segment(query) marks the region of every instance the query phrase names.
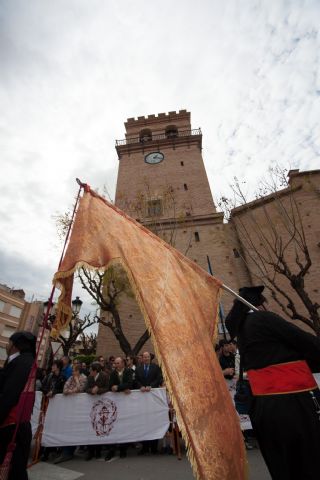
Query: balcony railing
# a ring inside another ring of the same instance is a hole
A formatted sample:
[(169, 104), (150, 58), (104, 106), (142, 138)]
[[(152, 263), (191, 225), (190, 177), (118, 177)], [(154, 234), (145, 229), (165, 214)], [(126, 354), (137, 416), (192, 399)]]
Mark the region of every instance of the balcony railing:
[(166, 133), (150, 135), (145, 135), (141, 137), (139, 136), (131, 137), (121, 140), (116, 140), (116, 146), (128, 145), (137, 144), (148, 144), (149, 142), (161, 140), (165, 139), (169, 140), (173, 140), (176, 138), (192, 136), (198, 136), (202, 134), (200, 128), (198, 129), (186, 130), (182, 131), (178, 131), (174, 134), (170, 133)]

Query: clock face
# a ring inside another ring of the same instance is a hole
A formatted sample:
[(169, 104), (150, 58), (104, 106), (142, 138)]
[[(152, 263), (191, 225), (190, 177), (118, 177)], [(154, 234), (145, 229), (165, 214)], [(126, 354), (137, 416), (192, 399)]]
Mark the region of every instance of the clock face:
[(161, 162), (164, 158), (164, 154), (160, 152), (154, 152), (147, 154), (145, 157), (145, 162), (151, 164), (156, 164)]

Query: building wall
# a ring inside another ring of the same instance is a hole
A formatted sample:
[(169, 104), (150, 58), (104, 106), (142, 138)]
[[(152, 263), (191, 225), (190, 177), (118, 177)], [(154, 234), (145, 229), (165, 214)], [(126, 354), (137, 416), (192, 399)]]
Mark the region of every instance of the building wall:
[[(134, 208), (142, 194), (145, 198), (163, 198), (168, 191), (172, 189), (175, 206), (175, 212), (170, 207), (170, 201), (165, 202), (170, 208), (164, 208), (162, 218), (178, 217), (182, 215), (204, 215), (212, 214), (216, 211), (204, 165), (201, 153), (201, 135), (190, 136), (180, 138), (157, 141), (153, 141), (133, 146), (129, 144), (117, 148), (119, 159), (119, 165), (115, 203), (134, 218), (142, 218), (142, 213)], [(166, 125), (173, 123), (179, 126), (180, 113), (168, 117), (165, 124), (161, 121), (150, 123), (150, 127), (164, 134)], [(161, 163), (150, 165), (145, 162), (145, 156), (149, 153), (158, 151), (164, 153), (164, 159)], [(141, 125), (141, 121), (134, 121), (130, 122), (130, 129), (140, 129), (147, 125)], [(191, 132), (190, 117), (184, 121), (184, 128)]]
[[(33, 333), (36, 337), (39, 333), (39, 329), (43, 316), (43, 303), (39, 301), (29, 302), (25, 301), (23, 290), (14, 290), (4, 285), (0, 285), (0, 367), (7, 358), (6, 347), (8, 344), (10, 336), (17, 331), (24, 330)], [(41, 367), (45, 365), (46, 361), (47, 352), (50, 347), (50, 332), (46, 330), (42, 339), (38, 357), (38, 365)]]
[(2, 366), (7, 357), (6, 351), (6, 347), (9, 341), (9, 337), (18, 330), (21, 316), (25, 305), (24, 291), (11, 289), (4, 285), (0, 285), (0, 366)]
[[(304, 232), (312, 264), (310, 269), (305, 277), (305, 288), (313, 302), (319, 302), (320, 285), (320, 170), (308, 172), (291, 171), (289, 179), (290, 188), (278, 191), (278, 195), (267, 196), (254, 202), (233, 210), (233, 220), (236, 227), (238, 237), (242, 245), (244, 254), (254, 283), (259, 285), (261, 273), (255, 261), (256, 251), (265, 256), (266, 250), (264, 246), (266, 238), (273, 245), (276, 238), (281, 239), (284, 245), (288, 243), (285, 253), (285, 259), (289, 268), (296, 275), (300, 269), (296, 262), (296, 251), (294, 242), (289, 243), (290, 235), (287, 227), (289, 218), (295, 219), (298, 234)], [(276, 279), (277, 285), (291, 297), (298, 310), (308, 317), (308, 312), (285, 276), (277, 274)], [(270, 294), (266, 289), (266, 296), (268, 300), (268, 309), (281, 315), (285, 315), (279, 304), (272, 299)], [(308, 329), (305, 325), (298, 321), (294, 321), (298, 326)], [(267, 265), (266, 268), (269, 273), (273, 273), (273, 269)], [(253, 246), (249, 247), (248, 237), (249, 236)], [(303, 226), (303, 231), (299, 223), (299, 215)], [(279, 296), (283, 300), (285, 305), (288, 303), (283, 297)], [(304, 258), (298, 250), (301, 261)]]
[[(116, 196), (116, 204), (130, 215), (154, 231), (180, 251), (208, 271), (207, 255), (209, 256), (214, 274), (231, 287), (237, 289), (244, 284), (250, 282), (245, 265), (241, 259), (235, 257), (233, 249), (239, 247), (238, 239), (233, 230), (223, 223), (223, 215), (216, 212), (201, 153), (201, 135), (195, 134), (181, 138), (149, 142), (145, 144), (124, 145), (118, 148), (119, 162)], [(148, 127), (153, 132), (164, 134), (167, 125), (176, 125), (179, 133), (180, 128), (191, 131), (190, 116), (189, 112), (181, 111), (179, 113), (163, 114), (157, 116), (138, 117), (138, 120), (129, 119), (126, 124), (126, 138), (136, 135), (143, 129)], [(139, 308), (135, 300), (126, 298), (121, 300), (120, 313), (124, 331), (132, 347), (144, 332), (146, 327)], [(163, 198), (169, 187), (174, 200), (175, 208), (163, 209), (163, 213), (156, 218), (151, 218), (145, 215), (146, 208), (138, 209), (133, 207), (142, 194), (146, 201), (150, 198)], [(103, 326), (99, 326), (97, 353), (105, 356), (122, 354), (120, 347), (111, 330)], [(160, 151), (166, 156), (160, 164), (148, 165), (144, 160), (146, 153)], [(222, 294), (222, 301), (225, 311), (230, 308), (233, 300), (230, 295)], [(150, 339), (141, 350), (153, 350)]]
[(42, 324), (43, 317), (43, 302), (39, 301), (35, 301), (31, 302), (25, 302), (25, 306), (21, 316), (19, 328), (21, 330), (29, 331), (30, 332), (37, 336), (41, 322)]
[[(156, 135), (163, 135), (168, 125), (175, 125), (178, 129), (191, 132), (190, 113), (183, 110), (178, 113), (172, 112), (129, 120), (125, 123), (126, 129), (126, 142), (118, 144), (119, 167), (116, 194), (116, 204), (127, 213), (161, 236), (165, 240), (203, 268), (208, 271), (207, 255), (209, 256), (213, 272), (225, 284), (236, 291), (241, 287), (262, 283), (257, 277), (257, 268), (247, 254), (242, 259), (239, 253), (243, 251), (245, 236), (240, 227), (240, 220), (244, 223), (252, 234), (253, 241), (259, 251), (261, 241), (256, 228), (249, 223), (253, 211), (262, 229), (269, 229), (265, 216), (266, 205), (278, 233), (287, 239), (288, 233), (284, 231), (274, 199), (266, 198), (233, 210), (233, 222), (224, 223), (223, 214), (216, 211), (205, 170), (201, 151), (202, 137), (200, 132), (181, 138), (155, 140)], [(306, 172), (292, 171), (290, 177), (291, 186), (296, 189), (294, 194), (301, 211), (308, 245), (312, 260), (312, 267), (306, 278), (307, 289), (312, 299), (319, 299), (320, 283), (320, 236), (319, 199), (320, 171)], [(139, 308), (134, 299), (123, 298), (119, 309), (124, 331), (132, 347), (145, 330), (145, 325)], [(98, 334), (97, 354), (106, 356), (123, 354), (112, 332), (104, 326), (100, 326)], [(169, 188), (176, 208), (164, 208), (161, 215), (151, 218), (146, 215), (146, 207), (140, 201), (142, 197), (144, 203), (153, 198), (163, 198)], [(161, 163), (154, 165), (147, 165), (144, 160), (148, 152), (161, 151), (166, 156)], [(234, 299), (230, 294), (223, 292), (221, 302), (225, 313), (229, 312)], [(152, 142), (138, 143), (137, 139), (142, 130), (147, 128), (151, 130), (153, 137)], [(269, 302), (268, 308), (283, 316), (281, 308), (267, 295)], [(279, 285), (287, 291), (291, 288), (285, 280), (281, 279)], [(149, 340), (141, 350), (154, 350)], [(294, 265), (294, 251), (290, 255), (290, 265)], [(285, 202), (290, 202), (290, 196), (281, 195)], [(293, 293), (296, 302), (300, 302)]]

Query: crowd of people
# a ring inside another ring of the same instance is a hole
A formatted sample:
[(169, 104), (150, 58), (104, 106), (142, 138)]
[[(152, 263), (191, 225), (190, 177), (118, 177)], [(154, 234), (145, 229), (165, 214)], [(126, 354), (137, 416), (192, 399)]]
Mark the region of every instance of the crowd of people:
[[(128, 395), (134, 389), (138, 389), (142, 392), (148, 392), (153, 388), (162, 387), (163, 379), (160, 367), (155, 362), (154, 355), (148, 352), (144, 352), (135, 358), (133, 356), (119, 357), (110, 356), (107, 361), (101, 355), (88, 368), (87, 364), (75, 359), (72, 363), (69, 357), (65, 356), (60, 360), (54, 360), (50, 371), (46, 376), (42, 370), (38, 370), (36, 386), (49, 400), (57, 394), (71, 395), (84, 392), (91, 395), (99, 395), (109, 392), (122, 392)], [(69, 446), (61, 449), (49, 448), (43, 448), (42, 460), (47, 461), (52, 453), (60, 453), (53, 463), (60, 463), (71, 459), (77, 446)], [(116, 447), (120, 452), (120, 458), (126, 457), (128, 444), (106, 446), (105, 460), (109, 461), (115, 455)], [(150, 452), (154, 454), (158, 454), (158, 440), (143, 441), (138, 455), (143, 455)], [(94, 458), (100, 458), (102, 454), (102, 445), (87, 445), (86, 450), (86, 460), (88, 461)], [(172, 453), (172, 449), (168, 449), (165, 438), (162, 452)]]
[[(122, 392), (129, 395), (132, 389), (139, 389), (143, 392), (147, 392), (154, 388), (163, 386), (163, 379), (161, 370), (155, 362), (154, 355), (146, 352), (135, 357), (128, 355), (124, 357), (118, 357), (110, 356), (107, 360), (102, 356), (98, 357), (90, 366), (76, 359), (72, 362), (66, 355), (62, 359), (53, 361), (51, 371), (47, 374), (39, 369), (36, 387), (49, 399), (58, 394), (70, 395), (85, 392), (91, 395), (100, 395), (109, 391), (114, 392)], [(216, 345), (216, 351), (224, 377), (227, 381), (239, 377), (239, 354), (236, 341), (223, 339)], [(110, 460), (115, 454), (117, 447), (121, 458), (127, 457), (128, 444), (120, 445), (110, 445), (106, 446), (105, 460)], [(71, 446), (59, 449), (60, 453), (53, 463), (59, 463), (69, 460), (73, 457), (76, 446)], [(142, 442), (142, 446), (137, 455), (143, 455), (149, 452), (153, 454), (158, 454), (158, 440)], [(101, 457), (103, 447), (99, 445), (89, 445), (85, 447), (87, 460)], [(252, 437), (252, 432), (244, 432), (244, 438), (246, 449), (252, 449), (254, 444)], [(163, 441), (162, 452), (172, 453), (172, 447), (166, 436)], [(57, 453), (57, 449), (45, 448), (42, 454), (42, 460), (46, 461), (51, 453)]]

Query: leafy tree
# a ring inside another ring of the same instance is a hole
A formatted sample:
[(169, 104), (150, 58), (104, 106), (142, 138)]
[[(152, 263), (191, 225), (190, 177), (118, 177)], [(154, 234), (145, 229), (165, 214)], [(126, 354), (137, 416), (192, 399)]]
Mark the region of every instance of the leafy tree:
[(88, 366), (96, 359), (96, 355), (92, 354), (87, 355), (83, 354), (79, 355), (78, 354), (75, 358), (75, 360), (77, 360), (82, 363), (86, 363), (87, 367)]

